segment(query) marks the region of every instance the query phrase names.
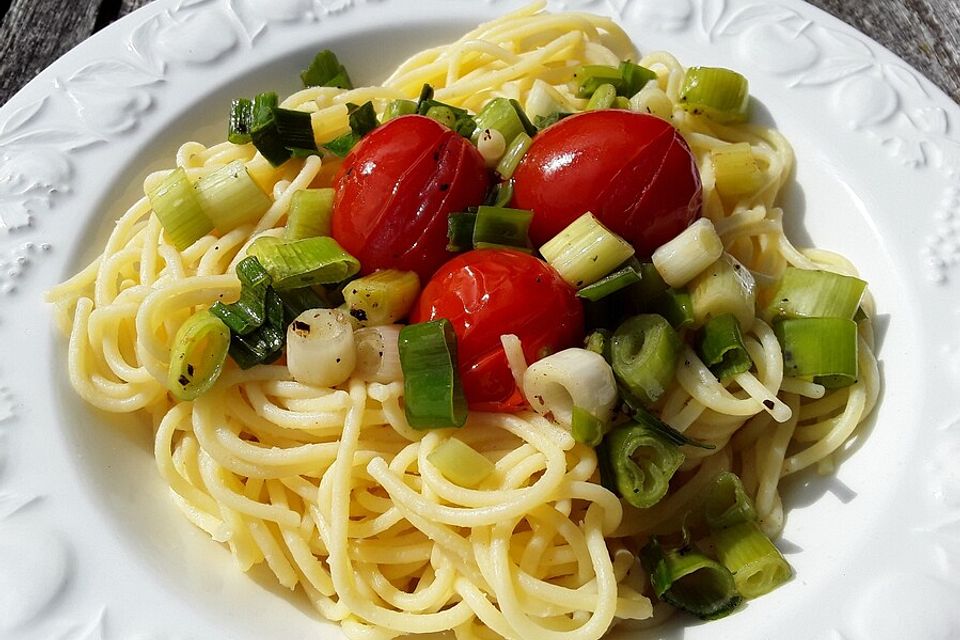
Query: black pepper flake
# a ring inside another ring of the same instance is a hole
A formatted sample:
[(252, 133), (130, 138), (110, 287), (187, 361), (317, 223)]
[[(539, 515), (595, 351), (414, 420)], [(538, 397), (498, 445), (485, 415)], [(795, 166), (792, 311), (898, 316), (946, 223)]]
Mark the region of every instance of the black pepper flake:
[(449, 189), (450, 185), (449, 183), (442, 183), (439, 185), (439, 189), (442, 193), (443, 192), (447, 191)]
[(181, 375), (178, 379), (178, 382), (181, 386), (186, 387), (190, 382), (190, 381), (185, 375)]
[(349, 314), (359, 321), (367, 321), (367, 316), (366, 312), (362, 309), (351, 309)]
[(336, 363), (340, 364), (339, 363), (341, 362), (341, 358), (337, 357), (339, 358), (336, 358)]
[(775, 404), (772, 400), (768, 399), (764, 399), (766, 400), (763, 400), (763, 404), (768, 410), (772, 410), (774, 408)]
[(193, 365), (188, 363), (187, 368), (187, 374), (191, 377), (195, 376), (194, 375), (195, 369)]
[(311, 326), (303, 321), (295, 320), (293, 323), (293, 328), (296, 332), (305, 334), (309, 334), (311, 330)]

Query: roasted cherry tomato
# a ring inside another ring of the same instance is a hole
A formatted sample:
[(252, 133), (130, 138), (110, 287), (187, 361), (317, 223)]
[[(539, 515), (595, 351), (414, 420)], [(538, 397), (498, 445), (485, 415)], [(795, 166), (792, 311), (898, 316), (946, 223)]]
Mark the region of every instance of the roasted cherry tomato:
[(559, 274), (542, 260), (516, 250), (484, 249), (467, 252), (453, 259), (439, 269), (424, 289), (410, 319), (414, 323), (445, 317), (451, 322), (458, 338), (459, 372), (471, 409), (490, 411), (516, 411), (523, 407), (524, 401), (510, 372), (500, 338), (504, 334), (516, 334), (521, 341), (527, 362), (532, 362), (556, 351), (580, 344), (584, 334), (583, 311), (573, 288), (560, 278)]
[(538, 134), (515, 172), (513, 206), (535, 211), (529, 234), (536, 245), (540, 246), (585, 212), (590, 211), (612, 230), (628, 240), (642, 256), (648, 256), (659, 246), (678, 234), (700, 215), (702, 202), (701, 181), (694, 157), (679, 132), (668, 122), (655, 116), (622, 110), (601, 110), (587, 112), (563, 119)]
[(394, 119), (372, 131), (347, 156), (335, 180), (336, 193), (332, 224), (333, 236), (341, 246), (360, 260), (364, 273), (386, 268), (416, 271), (423, 282), (450, 256), (446, 253), (448, 215), (482, 203), (491, 182), (482, 157), (468, 140), (434, 120), (421, 116), (412, 115)]

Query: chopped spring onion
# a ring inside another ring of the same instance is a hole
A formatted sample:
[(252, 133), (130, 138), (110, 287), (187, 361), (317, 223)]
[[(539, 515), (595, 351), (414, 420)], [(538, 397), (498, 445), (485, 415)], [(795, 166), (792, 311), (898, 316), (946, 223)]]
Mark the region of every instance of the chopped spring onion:
[[(572, 433), (577, 441), (594, 446), (599, 443), (610, 420), (617, 401), (616, 381), (610, 367), (602, 355), (584, 349), (570, 348), (545, 357), (531, 364), (524, 373), (522, 388), (527, 401), (534, 410), (543, 415), (551, 414), (556, 422), (571, 430), (580, 409), (579, 432)], [(588, 416), (593, 420), (586, 420)]]
[(465, 251), (471, 249), (473, 245), (473, 233), (477, 218), (477, 214), (472, 212), (456, 212), (450, 214), (448, 218), (448, 243), (446, 249), (450, 252), (456, 252)]
[(267, 287), (264, 299), (265, 314), (263, 323), (252, 331), (244, 335), (232, 333), (229, 355), (242, 369), (247, 369), (255, 365), (273, 362), (282, 355), (285, 342), (285, 312), (283, 303), (272, 287)]
[(587, 212), (579, 217), (556, 236), (545, 243), (540, 249), (541, 254), (559, 273), (563, 279), (577, 289), (595, 282), (634, 255), (634, 248), (622, 238), (610, 231), (591, 213)]
[(631, 505), (638, 508), (648, 508), (660, 501), (668, 492), (670, 479), (686, 458), (676, 444), (645, 424), (629, 423), (614, 429), (607, 434), (598, 450), (598, 458), (602, 458), (601, 473), (603, 485), (613, 490)]
[(596, 301), (614, 293), (629, 286), (640, 282), (642, 278), (641, 274), (634, 265), (629, 264), (604, 277), (594, 283), (580, 289), (576, 294), (580, 297), (592, 301)]
[(649, 573), (651, 584), (658, 598), (678, 608), (705, 620), (717, 619), (728, 615), (743, 601), (736, 589), (734, 578), (730, 571), (695, 548), (686, 546), (676, 549), (664, 549), (655, 536), (641, 552), (641, 561), (645, 570)]
[(310, 114), (303, 111), (276, 107), (272, 110), (277, 133), (282, 145), (289, 150), (301, 150), (315, 153), (318, 149), (314, 136)]
[(678, 330), (694, 325), (695, 320), (691, 293), (683, 289), (670, 288), (654, 301), (653, 310), (667, 319), (674, 328)]
[(751, 272), (729, 254), (724, 253), (720, 258), (706, 269), (689, 284), (695, 322), (699, 325), (704, 323), (711, 317), (731, 313), (737, 317), (742, 330), (749, 330), (755, 319), (756, 284)]
[(672, 287), (682, 287), (723, 255), (723, 244), (716, 231), (712, 222), (707, 218), (700, 218), (671, 240), (657, 248), (652, 255), (652, 261), (664, 281)]
[[(426, 83), (422, 88), (417, 104), (417, 113), (435, 119), (442, 118), (450, 122), (442, 122), (464, 137), (471, 138), (477, 127), (475, 119), (464, 109), (440, 102), (433, 99), (433, 88)], [(450, 116), (443, 110), (448, 110), (453, 117), (451, 121)], [(436, 108), (432, 115), (429, 111)]]
[(569, 116), (574, 113), (558, 111), (555, 111), (543, 116), (537, 116), (535, 119), (535, 123), (538, 129), (542, 130)]
[(266, 92), (256, 95), (253, 105), (253, 119), (250, 131), (251, 140), (259, 152), (274, 166), (279, 166), (291, 157), (291, 152), (284, 143), (278, 129), (275, 114), (279, 101), (276, 92)]
[(611, 84), (604, 83), (598, 86), (591, 96), (585, 109), (586, 111), (595, 110), (607, 109), (612, 107), (617, 97), (617, 89)]
[(655, 72), (645, 67), (638, 65), (627, 60), (623, 60), (619, 65), (618, 70), (622, 80), (621, 86), (618, 87), (618, 96), (627, 98), (631, 97), (641, 90), (650, 80), (656, 80), (657, 76)]
[(248, 335), (264, 323), (266, 319), (266, 294), (270, 287), (272, 280), (269, 274), (255, 257), (247, 257), (239, 262), (236, 267), (236, 272), (241, 284), (241, 290), (239, 298), (235, 303), (225, 304), (218, 301), (211, 306), (210, 312), (223, 321), (234, 335)]
[(335, 192), (333, 188), (318, 188), (314, 189), (302, 189), (295, 192), (292, 196), (287, 214), (287, 221), (283, 237), (288, 240), (299, 240), (312, 237), (323, 236), (330, 236), (332, 231), (332, 215)]
[(530, 252), (532, 247), (528, 234), (528, 230), (533, 217), (533, 211), (501, 207), (480, 206), (477, 211), (472, 237), (473, 248), (487, 248), (508, 247)]
[(681, 342), (676, 332), (662, 316), (651, 314), (641, 314), (628, 319), (617, 328), (611, 339), (611, 349), (612, 367), (618, 381), (644, 404), (649, 405), (661, 397), (674, 377), (681, 348)]
[(198, 196), (185, 171), (181, 166), (169, 174), (153, 189), (147, 195), (153, 210), (160, 222), (170, 243), (181, 251), (189, 247), (197, 240), (213, 230), (213, 224), (204, 212)]
[(704, 516), (710, 529), (726, 528), (744, 522), (753, 522), (757, 520), (757, 515), (754, 507), (744, 488), (740, 479), (737, 475), (728, 471), (718, 473), (711, 483), (705, 495), (704, 502)]
[(506, 142), (513, 140), (520, 132), (527, 132), (517, 110), (509, 99), (501, 97), (490, 100), (475, 117), (478, 131), (473, 134), (473, 141), (477, 143), (482, 132), (489, 129), (498, 131)]
[(792, 572), (786, 560), (759, 527), (756, 512), (739, 478), (731, 472), (721, 472), (712, 482), (707, 491), (704, 502), (704, 515), (711, 532), (711, 536), (719, 559), (733, 574), (738, 591), (746, 598), (754, 598), (769, 592), (790, 578)]
[(725, 68), (691, 67), (686, 71), (680, 91), (680, 107), (696, 115), (701, 113), (714, 120), (721, 123), (743, 122), (747, 119), (749, 103), (749, 87), (747, 79), (737, 72)]
[(713, 149), (710, 154), (714, 169), (716, 188), (721, 195), (727, 197), (736, 197), (754, 193), (763, 186), (764, 178), (763, 174), (758, 165), (749, 142), (742, 142)]
[(387, 105), (382, 118), (384, 122), (405, 115), (415, 114), (417, 111), (417, 104), (411, 100), (397, 99), (392, 101)]
[(385, 384), (403, 380), (403, 373), (401, 368), (398, 342), (402, 325), (383, 325), (382, 326), (361, 328), (354, 331), (357, 361), (354, 375), (363, 380)]
[(197, 196), (205, 213), (217, 230), (227, 232), (240, 226), (258, 221), (272, 204), (271, 198), (267, 196), (252, 178), (241, 160), (235, 160), (200, 178), (196, 185)]
[(496, 168), (496, 172), (505, 180), (509, 180), (513, 175), (520, 162), (532, 143), (532, 138), (525, 133), (520, 133), (510, 141), (504, 154)]
[(167, 382), (168, 389), (177, 400), (184, 401), (193, 400), (207, 392), (216, 381), (220, 374), (230, 346), (230, 330), (222, 321), (207, 310), (202, 310), (195, 313), (184, 322), (176, 333), (171, 350)]
[(287, 364), (292, 376), (300, 383), (326, 387), (331, 387), (342, 383), (350, 377), (356, 365), (356, 355), (353, 327), (349, 319), (339, 309), (312, 309), (302, 313), (288, 326), (286, 335), (287, 349)]
[(312, 287), (304, 287), (277, 292), (284, 306), (285, 322), (288, 324), (305, 311), (312, 309), (330, 308), (334, 307), (326, 291), (322, 289), (316, 289)]
[(453, 110), (449, 106), (443, 105), (436, 105), (429, 108), (424, 115), (427, 117), (437, 121), (449, 128), (453, 129), (456, 125), (457, 117)]
[(506, 151), (506, 142), (503, 135), (496, 129), (487, 128), (479, 132), (476, 142), (477, 148), (484, 160), (486, 166), (490, 169), (495, 168), (503, 156)]
[(703, 361), (719, 380), (725, 380), (737, 374), (749, 371), (753, 364), (744, 344), (739, 322), (734, 315), (729, 313), (713, 317), (701, 329), (698, 339), (698, 353)]
[(610, 85), (615, 87), (623, 81), (619, 70), (615, 67), (603, 65), (585, 65), (576, 70), (574, 76), (574, 80), (577, 84), (577, 97), (582, 98), (590, 98), (604, 84)]
[(251, 142), (250, 130), (253, 119), (253, 102), (247, 98), (241, 98), (232, 100), (228, 125), (228, 141), (234, 144), (245, 144)]
[(774, 330), (783, 350), (784, 375), (813, 381), (829, 389), (844, 387), (856, 383), (858, 372), (858, 348), (857, 325), (854, 321), (844, 318), (798, 318), (781, 320), (774, 323)]
[(300, 74), (304, 87), (323, 86), (352, 90), (353, 86), (346, 68), (339, 61), (336, 55), (331, 51), (326, 49), (317, 53), (309, 67)]
[(370, 100), (361, 105), (357, 105), (353, 103), (346, 103), (349, 124), (352, 131), (343, 134), (332, 140), (319, 145), (325, 150), (339, 157), (345, 157), (349, 152), (362, 138), (379, 125), (373, 105)]
[(451, 324), (446, 318), (432, 321), (408, 325), (401, 330), (399, 338), (399, 349), (401, 365), (404, 377), (404, 408), (408, 423), (415, 429), (426, 429), (460, 427), (464, 425), (468, 414), (466, 400), (457, 370), (457, 340)]
[(852, 319), (856, 315), (866, 283), (861, 279), (820, 270), (809, 270), (787, 267), (778, 287), (765, 311), (765, 316), (774, 319), (778, 317), (825, 317)]
[(356, 274), (360, 268), (359, 261), (340, 247), (333, 238), (324, 236), (289, 241), (267, 236), (263, 236), (254, 241), (247, 249), (248, 255), (255, 256), (273, 278), (273, 286), (280, 290), (341, 282)]
[(445, 477), (456, 484), (464, 487), (475, 488), (493, 472), (495, 468), (494, 464), (486, 457), (459, 439), (451, 437), (442, 443), (427, 455), (427, 460)]
[(351, 281), (343, 290), (344, 299), (351, 316), (355, 318), (361, 326), (375, 326), (392, 324), (407, 316), (420, 292), (420, 282), (416, 272), (384, 269)]
[(778, 549), (764, 533), (756, 522), (743, 522), (729, 527), (713, 530), (711, 535), (719, 560), (733, 575), (738, 592), (748, 599), (756, 598), (769, 592), (789, 580), (792, 574), (791, 568)]

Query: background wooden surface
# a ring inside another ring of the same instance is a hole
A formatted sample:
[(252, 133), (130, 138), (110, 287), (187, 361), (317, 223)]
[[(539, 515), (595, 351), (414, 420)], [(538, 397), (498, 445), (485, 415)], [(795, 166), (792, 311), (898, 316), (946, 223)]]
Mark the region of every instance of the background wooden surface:
[[(813, 4), (840, 18), (893, 51), (939, 86), (960, 104), (960, 2), (956, 0), (810, 0)], [(145, 4), (151, 0), (13, 0), (0, 22), (0, 104), (61, 55), (102, 27)]]

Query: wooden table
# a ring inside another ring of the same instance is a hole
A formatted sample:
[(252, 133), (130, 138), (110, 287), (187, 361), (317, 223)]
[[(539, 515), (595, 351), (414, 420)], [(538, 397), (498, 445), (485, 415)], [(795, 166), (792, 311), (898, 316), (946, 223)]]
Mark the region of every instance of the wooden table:
[[(892, 50), (939, 86), (956, 101), (960, 103), (960, 3), (956, 0), (811, 0), (813, 4), (837, 16)], [(58, 57), (102, 27), (145, 4), (151, 0), (13, 0), (0, 25), (0, 104), (5, 103), (12, 94)]]

